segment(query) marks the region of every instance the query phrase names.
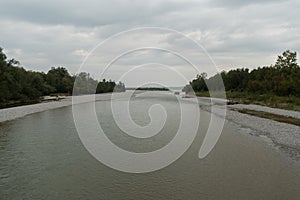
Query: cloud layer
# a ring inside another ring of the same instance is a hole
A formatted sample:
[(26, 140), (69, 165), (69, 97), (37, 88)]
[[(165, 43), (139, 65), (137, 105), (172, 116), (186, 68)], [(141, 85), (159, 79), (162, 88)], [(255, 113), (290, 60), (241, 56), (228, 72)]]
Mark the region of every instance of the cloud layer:
[[(0, 35), (1, 41), (0, 46), (4, 48), (9, 57), (13, 57), (20, 61), (25, 68), (32, 70), (47, 71), (52, 66), (65, 66), (75, 74), (83, 60), (90, 50), (95, 46), (109, 37), (122, 31), (134, 28), (151, 26), (169, 28), (179, 31), (198, 42), (207, 50), (220, 70), (242, 67), (254, 68), (259, 66), (272, 64), (278, 54), (287, 49), (299, 52), (300, 48), (300, 20), (298, 16), (299, 1), (295, 0), (284, 1), (280, 0), (250, 1), (237, 0), (231, 1), (218, 0), (206, 1), (160, 1), (156, 0), (152, 1), (122, 0), (102, 1), (95, 0), (85, 1), (72, 0), (58, 1), (39, 1), (35, 0), (23, 1), (10, 0), (2, 2), (0, 9)], [(120, 73), (129, 67), (143, 63), (160, 62), (164, 63), (168, 55), (160, 52), (144, 51), (120, 60), (112, 74)], [(197, 55), (197, 49), (176, 34), (143, 34), (142, 38), (154, 39), (167, 48), (176, 46), (178, 51), (188, 51), (190, 55)], [(116, 55), (121, 46), (129, 47), (141, 42), (139, 35), (128, 39), (120, 40), (110, 49), (97, 56), (99, 59), (97, 65), (103, 65), (105, 59)], [(189, 78), (195, 76), (195, 71), (170, 56), (168, 63), (179, 70)], [(177, 81), (170, 77), (170, 84), (183, 85), (182, 79)], [(211, 67), (207, 62), (200, 62), (196, 65)], [(91, 73), (96, 75), (96, 71), (91, 71)], [(135, 81), (130, 81), (133, 86)], [(139, 78), (144, 76), (140, 74)]]

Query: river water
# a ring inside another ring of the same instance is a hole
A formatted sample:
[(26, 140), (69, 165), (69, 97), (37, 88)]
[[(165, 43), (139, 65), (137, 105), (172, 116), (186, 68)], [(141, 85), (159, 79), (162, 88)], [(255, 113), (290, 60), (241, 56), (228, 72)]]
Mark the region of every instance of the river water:
[[(201, 110), (201, 118), (198, 132), (194, 141), (189, 149), (176, 161), (170, 165), (160, 170), (148, 173), (135, 174), (122, 172), (112, 169), (98, 161), (85, 149), (77, 133), (73, 118), (72, 106), (34, 114), (9, 122), (0, 125), (0, 199), (93, 199), (250, 199), (300, 199), (300, 168), (299, 164), (287, 158), (274, 148), (269, 146), (263, 141), (256, 137), (240, 133), (237, 128), (226, 122), (221, 137), (212, 152), (204, 159), (198, 159), (198, 153), (210, 120), (210, 113)], [(108, 137), (113, 143), (126, 150), (136, 152), (148, 152), (161, 148), (170, 142), (175, 135), (180, 119), (176, 113), (180, 112), (176, 99), (163, 93), (158, 93), (154, 95), (149, 95), (133, 98), (129, 108), (132, 118), (136, 123), (142, 126), (149, 124), (150, 120), (148, 110), (151, 105), (160, 104), (165, 107), (168, 115), (166, 122), (160, 133), (150, 138), (138, 139), (124, 134), (113, 120), (110, 101), (97, 101), (95, 105), (98, 119)], [(77, 105), (84, 110), (90, 103)], [(180, 103), (189, 105), (188, 100)]]

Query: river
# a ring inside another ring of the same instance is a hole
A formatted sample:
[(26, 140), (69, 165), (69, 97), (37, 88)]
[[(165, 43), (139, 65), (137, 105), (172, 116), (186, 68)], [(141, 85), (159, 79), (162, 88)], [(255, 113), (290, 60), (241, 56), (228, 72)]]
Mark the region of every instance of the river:
[[(118, 171), (103, 164), (94, 158), (84, 147), (76, 131), (71, 106), (34, 114), (12, 121), (0, 124), (0, 199), (68, 199), (72, 200), (81, 199), (217, 199), (300, 199), (300, 167), (298, 163), (291, 160), (259, 138), (246, 134), (240, 133), (235, 126), (226, 122), (221, 136), (215, 147), (205, 159), (198, 159), (198, 153), (210, 119), (210, 113), (201, 110), (201, 118), (196, 137), (189, 149), (177, 160), (169, 166), (153, 172), (136, 174)], [(168, 95), (159, 92), (155, 95), (149, 95), (133, 98), (130, 106), (130, 110), (133, 120), (138, 124), (143, 126), (148, 124), (150, 120), (147, 111), (151, 105), (160, 104), (165, 107), (168, 115), (165, 125), (159, 134), (145, 139), (137, 139), (122, 133), (112, 118), (109, 100), (97, 101), (95, 105), (98, 118), (109, 139), (118, 146), (129, 151), (140, 152), (146, 152), (161, 148), (170, 142), (176, 133), (180, 118), (175, 114), (179, 112), (178, 102)], [(84, 110), (90, 103), (77, 105)], [(187, 106), (189, 101), (181, 102)]]

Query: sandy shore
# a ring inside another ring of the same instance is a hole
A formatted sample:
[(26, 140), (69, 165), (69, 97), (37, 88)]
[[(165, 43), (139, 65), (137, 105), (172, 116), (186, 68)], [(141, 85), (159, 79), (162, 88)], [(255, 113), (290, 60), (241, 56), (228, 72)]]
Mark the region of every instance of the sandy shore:
[(56, 101), (44, 103), (40, 103), (31, 105), (21, 106), (3, 109), (0, 109), (0, 122), (3, 122), (12, 120), (23, 117), (27, 115), (44, 111), (48, 110), (62, 107), (71, 105), (72, 103), (71, 99), (70, 97), (66, 97), (68, 98), (58, 101)]
[[(30, 114), (41, 112), (48, 110), (59, 108), (72, 105), (72, 98), (70, 95), (69, 97), (65, 97), (65, 98), (58, 101), (56, 101), (41, 103), (30, 105), (21, 106), (3, 109), (0, 109), (0, 123), (12, 120), (23, 117)], [(94, 97), (94, 95), (85, 95), (83, 96), (77, 96), (76, 98), (76, 102), (73, 103), (75, 104), (84, 103), (92, 101), (92, 97)], [(96, 94), (95, 97), (96, 101), (105, 100), (110, 99), (112, 95), (109, 93), (105, 94)], [(118, 94), (114, 95), (118, 97)]]

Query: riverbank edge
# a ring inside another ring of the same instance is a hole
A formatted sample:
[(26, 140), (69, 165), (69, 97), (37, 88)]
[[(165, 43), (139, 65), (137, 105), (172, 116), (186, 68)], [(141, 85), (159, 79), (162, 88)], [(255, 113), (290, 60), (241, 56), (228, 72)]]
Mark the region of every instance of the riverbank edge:
[(226, 120), (237, 127), (238, 131), (242, 133), (246, 133), (250, 135), (259, 137), (266, 138), (272, 142), (272, 145), (276, 147), (284, 152), (288, 154), (288, 156), (295, 160), (300, 160), (300, 126), (275, 121), (271, 119), (263, 118), (255, 116), (240, 112), (241, 110), (245, 109), (270, 113), (280, 115), (284, 117), (292, 117), (300, 120), (300, 112), (280, 109), (257, 105), (240, 104), (230, 105), (226, 105), (226, 102), (220, 99), (212, 100), (210, 98), (202, 97), (197, 97), (199, 105), (202, 110), (210, 112), (221, 117), (218, 113), (223, 113), (221, 112), (212, 112), (211, 106), (214, 105), (214, 109), (217, 111), (219, 109), (226, 109)]
[(86, 103), (94, 101), (108, 100), (112, 97), (112, 93), (107, 93), (103, 94), (89, 95), (78, 96), (74, 96), (76, 100), (73, 103), (72, 98), (72, 96), (68, 96), (58, 101), (53, 101), (34, 104), (8, 108), (0, 109), (0, 124), (3, 123), (21, 118), (31, 114), (42, 112), (49, 110), (56, 109), (73, 105), (74, 104)]
[[(226, 91), (226, 98), (230, 104), (256, 105), (263, 106), (270, 108), (280, 109), (300, 112), (300, 97), (294, 96), (280, 96), (269, 93), (263, 94), (260, 95), (251, 93), (243, 92), (234, 92)], [(195, 93), (197, 97), (211, 97), (210, 93), (207, 91), (203, 91), (205, 92), (197, 92)], [(220, 94), (216, 93), (215, 96), (216, 97), (224, 98), (223, 93)]]

